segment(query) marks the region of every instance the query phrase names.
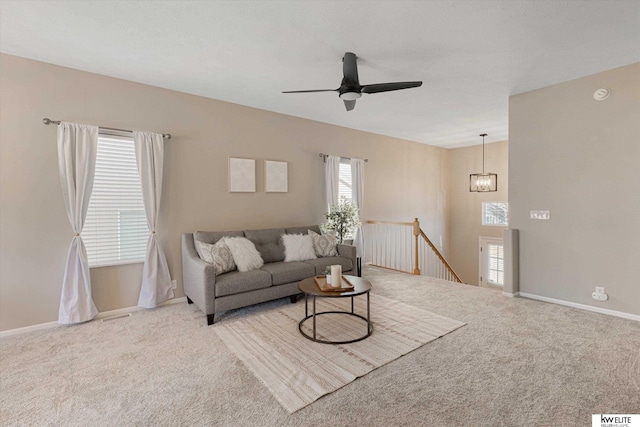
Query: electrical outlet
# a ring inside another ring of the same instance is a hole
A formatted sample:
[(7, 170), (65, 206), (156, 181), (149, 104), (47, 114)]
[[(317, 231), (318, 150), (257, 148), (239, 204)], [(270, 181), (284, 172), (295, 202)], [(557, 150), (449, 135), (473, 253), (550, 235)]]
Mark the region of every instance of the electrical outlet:
[(599, 301), (606, 301), (608, 300), (608, 296), (605, 291), (605, 288), (603, 287), (596, 286), (595, 288), (595, 292), (592, 293), (592, 298)]
[(608, 295), (604, 293), (600, 293), (594, 292), (592, 294), (592, 298), (596, 300), (603, 301), (607, 301), (608, 299)]

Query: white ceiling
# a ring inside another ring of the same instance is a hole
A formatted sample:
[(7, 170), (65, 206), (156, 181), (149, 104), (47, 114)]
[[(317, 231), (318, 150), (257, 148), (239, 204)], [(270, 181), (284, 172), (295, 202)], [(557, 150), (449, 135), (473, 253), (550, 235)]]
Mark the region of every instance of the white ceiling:
[[(232, 1), (4, 1), (0, 2), (0, 48), (2, 52), (87, 71), (309, 119), (449, 148), (481, 143), (480, 133), (488, 132), (487, 143), (508, 139), (508, 96), (640, 61), (640, 1), (532, 1)], [(368, 95), (364, 94), (353, 111), (347, 112), (336, 93), (282, 94), (283, 90), (338, 88), (342, 77), (342, 57), (345, 51), (357, 53), (361, 84), (414, 80), (424, 80), (422, 88)]]

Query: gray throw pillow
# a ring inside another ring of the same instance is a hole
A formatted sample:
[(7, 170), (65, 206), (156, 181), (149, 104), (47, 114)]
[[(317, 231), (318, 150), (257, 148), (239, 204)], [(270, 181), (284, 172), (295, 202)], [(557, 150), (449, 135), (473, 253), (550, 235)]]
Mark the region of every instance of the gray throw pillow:
[(337, 256), (338, 254), (336, 247), (337, 243), (337, 238), (332, 234), (325, 234), (321, 235), (311, 230), (308, 230), (308, 234), (312, 239), (315, 252), (318, 257), (326, 257)]

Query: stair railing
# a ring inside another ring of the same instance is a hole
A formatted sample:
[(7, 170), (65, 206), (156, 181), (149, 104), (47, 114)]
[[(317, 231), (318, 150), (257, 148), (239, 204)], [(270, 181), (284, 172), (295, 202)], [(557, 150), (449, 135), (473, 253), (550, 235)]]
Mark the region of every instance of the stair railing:
[(415, 218), (414, 222), (366, 221), (365, 237), (365, 261), (374, 266), (399, 271), (416, 275), (426, 275), (460, 283), (463, 282), (437, 248), (420, 227), (419, 219)]

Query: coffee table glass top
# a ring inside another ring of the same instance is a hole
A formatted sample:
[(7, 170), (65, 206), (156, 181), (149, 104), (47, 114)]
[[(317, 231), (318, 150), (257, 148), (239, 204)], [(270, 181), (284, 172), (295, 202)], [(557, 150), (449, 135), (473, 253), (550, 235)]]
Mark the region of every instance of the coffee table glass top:
[(360, 295), (369, 292), (372, 287), (371, 283), (367, 280), (359, 277), (348, 275), (343, 275), (354, 287), (354, 289), (350, 291), (343, 291), (339, 292), (335, 291), (322, 291), (315, 282), (315, 277), (311, 277), (303, 280), (299, 283), (299, 290), (308, 295), (312, 295), (324, 297), (336, 297), (336, 298)]

